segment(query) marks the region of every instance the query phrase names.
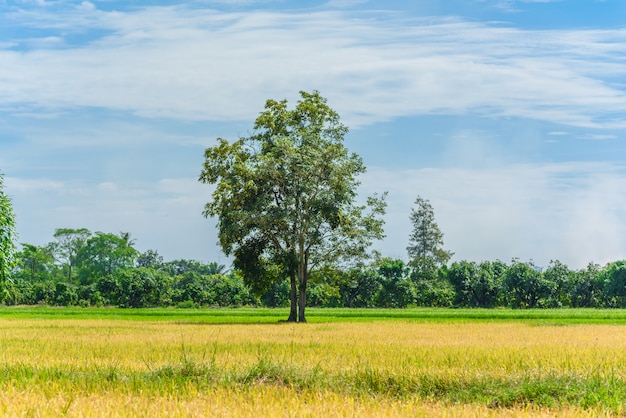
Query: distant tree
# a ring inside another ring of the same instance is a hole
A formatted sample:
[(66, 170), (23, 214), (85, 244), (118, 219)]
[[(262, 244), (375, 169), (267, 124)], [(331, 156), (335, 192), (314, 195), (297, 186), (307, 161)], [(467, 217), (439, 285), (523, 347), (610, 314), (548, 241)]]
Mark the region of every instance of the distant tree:
[(8, 295), (12, 271), (16, 265), (16, 260), (15, 256), (17, 251), (16, 242), (15, 217), (11, 200), (6, 194), (4, 190), (4, 176), (0, 172), (0, 286), (2, 287), (3, 299)]
[(603, 286), (603, 293), (606, 307), (615, 308), (622, 308), (626, 307), (626, 260), (620, 260), (608, 264), (601, 272), (599, 276), (600, 282)]
[(276, 280), (271, 282), (271, 284), (264, 292), (260, 294), (260, 300), (263, 305), (270, 307), (285, 307), (289, 306), (290, 300), (290, 286), (288, 282), (284, 280), (280, 281)]
[(336, 286), (339, 290), (342, 302), (342, 306), (358, 308), (371, 307), (376, 306), (376, 301), (381, 285), (381, 277), (377, 270), (377, 266), (371, 265), (361, 265), (342, 270), (337, 269), (334, 273)]
[(180, 259), (164, 263), (161, 268), (161, 269), (165, 271), (172, 276), (178, 276), (183, 275), (189, 272), (194, 272), (199, 274), (206, 275), (213, 274), (211, 273), (212, 269), (211, 266), (196, 260)]
[(32, 289), (32, 294), (30, 299), (31, 303), (35, 304), (46, 303), (44, 304), (55, 305), (56, 284), (52, 281), (48, 280), (49, 281), (44, 281), (33, 284)]
[(310, 288), (310, 293), (309, 298), (311, 306), (325, 307), (330, 308), (342, 307), (342, 300), (340, 292), (338, 288), (326, 282), (322, 282), (320, 283), (314, 283)]
[(137, 241), (134, 239), (130, 237), (132, 236), (130, 232), (124, 232), (120, 231), (119, 236), (123, 241), (125, 246), (128, 247), (133, 247)]
[(226, 272), (226, 266), (224, 265), (219, 264), (216, 262), (210, 262), (207, 266), (208, 270), (208, 274), (213, 275), (221, 274), (225, 274)]
[(77, 289), (75, 285), (64, 282), (56, 282), (54, 289), (54, 304), (61, 306), (70, 306), (75, 305), (78, 301)]
[(503, 286), (508, 298), (510, 306), (516, 308), (530, 308), (545, 307), (545, 303), (553, 293), (556, 288), (556, 284), (545, 279), (540, 270), (531, 262), (522, 262), (515, 260), (507, 270), (504, 279)]
[(446, 265), (443, 265), (433, 272), (427, 272), (427, 274), (415, 270), (411, 272), (411, 278), (414, 284), (416, 296), (415, 300), (417, 305), (421, 306), (438, 307), (448, 307), (453, 306), (455, 297), (455, 291), (448, 279), (448, 270)]
[(22, 277), (26, 277), (31, 282), (43, 280), (49, 278), (54, 258), (49, 247), (42, 247), (27, 243), (23, 243), (21, 251), (17, 255), (20, 267), (23, 272)]
[(164, 272), (148, 268), (140, 267), (142, 268), (126, 268), (118, 270), (115, 274), (109, 276), (102, 288), (107, 294), (111, 300), (116, 302), (120, 306), (133, 308), (163, 306), (169, 304), (171, 295), (172, 285), (172, 279)]
[(235, 273), (226, 275), (222, 274), (216, 274), (209, 276), (212, 280), (211, 286), (215, 293), (215, 299), (214, 304), (223, 307), (248, 305), (254, 303), (254, 299), (251, 295), (248, 287), (241, 276)]
[(76, 260), (78, 253), (86, 243), (87, 239), (91, 236), (91, 232), (85, 228), (78, 229), (64, 228), (60, 228), (55, 231), (54, 235), (55, 241), (50, 244), (50, 248), (58, 262), (63, 263), (67, 269), (67, 274), (68, 282), (72, 281)]
[(589, 263), (586, 268), (575, 272), (572, 279), (572, 285), (570, 291), (570, 297), (572, 306), (576, 308), (583, 307), (600, 307), (603, 294), (603, 286), (604, 284), (600, 275), (601, 269), (599, 265), (594, 263)]
[(378, 306), (384, 307), (403, 308), (415, 302), (415, 288), (408, 275), (409, 270), (402, 260), (383, 258), (377, 262), (381, 285), (378, 293), (377, 302)]
[(173, 286), (173, 293), (172, 298), (175, 303), (193, 302), (194, 306), (207, 306), (213, 304), (215, 300), (215, 289), (212, 288), (213, 282), (210, 276), (193, 271), (189, 271), (175, 279)]
[(455, 305), (460, 306), (488, 308), (496, 306), (497, 298), (500, 287), (499, 278), (494, 270), (494, 265), (489, 262), (483, 262), (479, 264), (475, 262), (461, 261), (452, 264), (448, 271), (448, 279), (455, 289)]
[(291, 310), (288, 320), (304, 322), (308, 278), (313, 268), (338, 260), (364, 256), (371, 240), (383, 237), (381, 214), (384, 214), (385, 204), (382, 198), (375, 197), (368, 199), (366, 206), (356, 206), (355, 201), (358, 182), (355, 177), (365, 171), (362, 159), (355, 154), (349, 154), (343, 143), (348, 128), (340, 123), (339, 115), (327, 105), (326, 100), (317, 92), (309, 93), (301, 92), (301, 99), (292, 110), (288, 109), (286, 100), (280, 101), (268, 100), (262, 113), (255, 121), (255, 134), (232, 143), (220, 138), (217, 145), (206, 150), (204, 166), (200, 178), (201, 183), (216, 184), (211, 201), (206, 205), (204, 215), (217, 217), (220, 243), (224, 253), (234, 255), (236, 268), (242, 272), (248, 284), (258, 279), (259, 267), (266, 265), (279, 265), (283, 267), (282, 277), (289, 278)]
[(201, 274), (191, 271), (179, 277), (174, 281), (172, 300), (177, 303), (184, 303), (193, 302), (192, 306), (239, 306), (253, 303), (254, 299), (250, 294), (250, 290), (239, 275), (235, 274), (223, 275), (225, 274)]
[(159, 255), (157, 251), (149, 249), (145, 252), (138, 255), (136, 262), (136, 267), (142, 267), (159, 268), (163, 266), (163, 256)]
[(569, 269), (565, 264), (557, 260), (551, 260), (548, 266), (543, 273), (543, 278), (548, 282), (552, 283), (553, 291), (547, 302), (547, 307), (572, 307), (572, 302), (571, 298), (572, 292), (572, 288), (574, 284), (574, 272)]
[(76, 260), (80, 265), (81, 269), (80, 273), (81, 283), (87, 283), (92, 282), (98, 278), (115, 273), (117, 270), (134, 266), (137, 255), (137, 251), (128, 245), (128, 241), (122, 237), (109, 233), (98, 232), (89, 238), (80, 248), (76, 256)]
[(415, 202), (416, 207), (411, 210), (410, 218), (413, 228), (409, 238), (409, 245), (407, 249), (411, 265), (414, 269), (415, 274), (419, 276), (427, 276), (431, 275), (442, 265), (446, 264), (454, 253), (443, 249), (443, 234), (435, 220), (433, 207), (428, 200), (418, 196)]

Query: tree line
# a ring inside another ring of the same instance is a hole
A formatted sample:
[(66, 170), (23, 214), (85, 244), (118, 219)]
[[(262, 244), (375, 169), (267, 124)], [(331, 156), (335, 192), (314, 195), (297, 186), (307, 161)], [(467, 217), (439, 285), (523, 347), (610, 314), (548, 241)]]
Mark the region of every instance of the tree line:
[[(2, 297), (3, 304), (42, 304), (60, 306), (88, 306), (155, 307), (159, 306), (200, 307), (251, 306), (282, 307), (290, 305), (290, 286), (288, 281), (280, 279), (280, 266), (267, 266), (265, 280), (257, 281), (257, 287), (247, 284), (239, 270), (227, 270), (224, 265), (188, 260), (166, 261), (155, 251), (138, 252), (129, 233), (93, 233), (86, 229), (64, 229), (56, 229), (53, 241), (43, 246), (23, 244), (17, 253), (10, 286)], [(342, 268), (329, 263), (311, 274), (307, 305), (316, 307), (395, 308), (418, 306), (493, 308), (498, 307), (525, 308), (593, 307), (626, 308), (626, 261), (612, 262), (603, 267), (590, 263), (585, 269), (575, 270), (558, 261), (553, 261), (544, 270), (529, 262), (514, 260), (507, 264), (501, 261), (456, 261), (449, 265), (428, 259), (434, 254), (423, 250), (420, 257), (407, 262), (378, 255), (368, 263)]]
[(166, 262), (154, 249), (141, 253), (133, 247), (135, 242), (127, 232), (114, 233), (92, 232), (84, 228), (78, 229), (62, 228), (55, 231), (54, 240), (43, 246), (24, 243), (16, 254), (16, 264), (2, 302), (6, 304), (42, 304), (62, 306), (94, 306), (113, 305), (122, 307), (191, 306), (226, 306), (255, 305), (255, 300), (239, 275), (214, 262), (207, 264), (192, 260), (177, 260)]

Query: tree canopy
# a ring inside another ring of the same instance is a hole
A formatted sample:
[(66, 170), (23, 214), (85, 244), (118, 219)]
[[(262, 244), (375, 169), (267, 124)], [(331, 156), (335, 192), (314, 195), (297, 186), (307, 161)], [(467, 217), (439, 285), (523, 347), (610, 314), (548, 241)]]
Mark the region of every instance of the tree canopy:
[(338, 114), (327, 105), (327, 100), (315, 91), (311, 93), (300, 92), (301, 98), (293, 109), (289, 109), (287, 101), (268, 100), (263, 111), (255, 122), (253, 135), (230, 142), (220, 138), (217, 145), (206, 149), (204, 165), (200, 177), (200, 182), (217, 185), (211, 200), (206, 204), (204, 215), (217, 217), (220, 243), (225, 254), (234, 254), (236, 267), (240, 268), (248, 281), (263, 280), (263, 273), (269, 265), (279, 265), (282, 270), (281, 276), (291, 281), (291, 311), (288, 321), (305, 321), (306, 290), (309, 274), (314, 267), (330, 261), (363, 256), (372, 240), (383, 237), (383, 222), (380, 217), (385, 211), (384, 197), (372, 196), (363, 207), (356, 204), (357, 176), (366, 170), (361, 158), (354, 153), (350, 154), (343, 143), (348, 128), (340, 122)]
[(410, 219), (413, 226), (413, 230), (409, 238), (409, 244), (407, 251), (412, 265), (418, 270), (426, 274), (431, 272), (448, 261), (454, 253), (443, 249), (443, 234), (435, 220), (433, 207), (428, 200), (418, 196), (415, 202), (416, 207), (411, 210)]
[(3, 288), (2, 290), (6, 295), (7, 285), (10, 279), (11, 273), (16, 264), (15, 254), (16, 252), (16, 245), (15, 216), (13, 210), (11, 199), (4, 193), (4, 176), (0, 172), (0, 284)]

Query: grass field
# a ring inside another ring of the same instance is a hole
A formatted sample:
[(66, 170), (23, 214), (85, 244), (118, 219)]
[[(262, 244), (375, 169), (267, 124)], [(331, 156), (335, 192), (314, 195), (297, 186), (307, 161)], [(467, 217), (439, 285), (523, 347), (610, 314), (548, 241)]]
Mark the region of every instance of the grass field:
[(288, 312), (268, 309), (204, 310), (155, 309), (151, 310), (36, 308), (0, 308), (0, 416), (428, 416), (616, 416), (626, 413), (626, 310), (553, 310), (531, 311), (493, 310), (309, 310), (309, 324), (278, 323)]

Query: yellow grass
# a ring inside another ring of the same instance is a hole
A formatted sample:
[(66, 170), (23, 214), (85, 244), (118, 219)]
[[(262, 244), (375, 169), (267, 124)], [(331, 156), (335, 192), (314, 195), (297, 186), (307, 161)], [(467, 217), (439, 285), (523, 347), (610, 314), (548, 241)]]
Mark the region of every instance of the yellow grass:
[[(609, 411), (597, 406), (586, 408), (564, 403), (547, 406), (509, 405), (505, 408), (473, 402), (457, 403), (431, 396), (396, 396), (338, 387), (336, 383), (343, 376), (361, 376), (368, 373), (385, 378), (426, 378), (444, 382), (465, 382), (474, 379), (520, 379), (536, 377), (579, 377), (600, 376), (626, 380), (626, 327), (610, 325), (534, 326), (522, 323), (422, 323), (398, 322), (250, 325), (208, 325), (99, 320), (0, 320), (0, 370), (5, 374), (0, 381), (0, 415), (5, 416), (198, 416), (555, 416), (588, 416), (609, 415)], [(244, 376), (261, 362), (283, 366), (309, 377), (319, 376), (319, 385), (309, 383), (303, 387), (261, 377), (244, 385), (241, 379), (228, 382), (229, 376)], [(178, 380), (163, 371), (179, 368), (185, 364), (215, 370), (213, 380), (200, 384), (193, 378)]]
[(263, 387), (248, 391), (237, 391), (217, 389), (191, 397), (175, 397), (136, 395), (125, 395), (118, 392), (90, 394), (57, 394), (48, 398), (35, 390), (16, 392), (12, 390), (0, 394), (0, 412), (1, 416), (57, 417), (61, 416), (92, 417), (190, 417), (194, 416), (229, 417), (401, 417), (552, 417), (556, 416), (587, 417), (610, 416), (600, 411), (587, 411), (571, 408), (563, 408), (556, 410), (529, 408), (492, 409), (482, 405), (453, 405), (415, 400), (394, 400), (370, 398), (361, 399), (329, 392), (295, 394), (287, 388)]

